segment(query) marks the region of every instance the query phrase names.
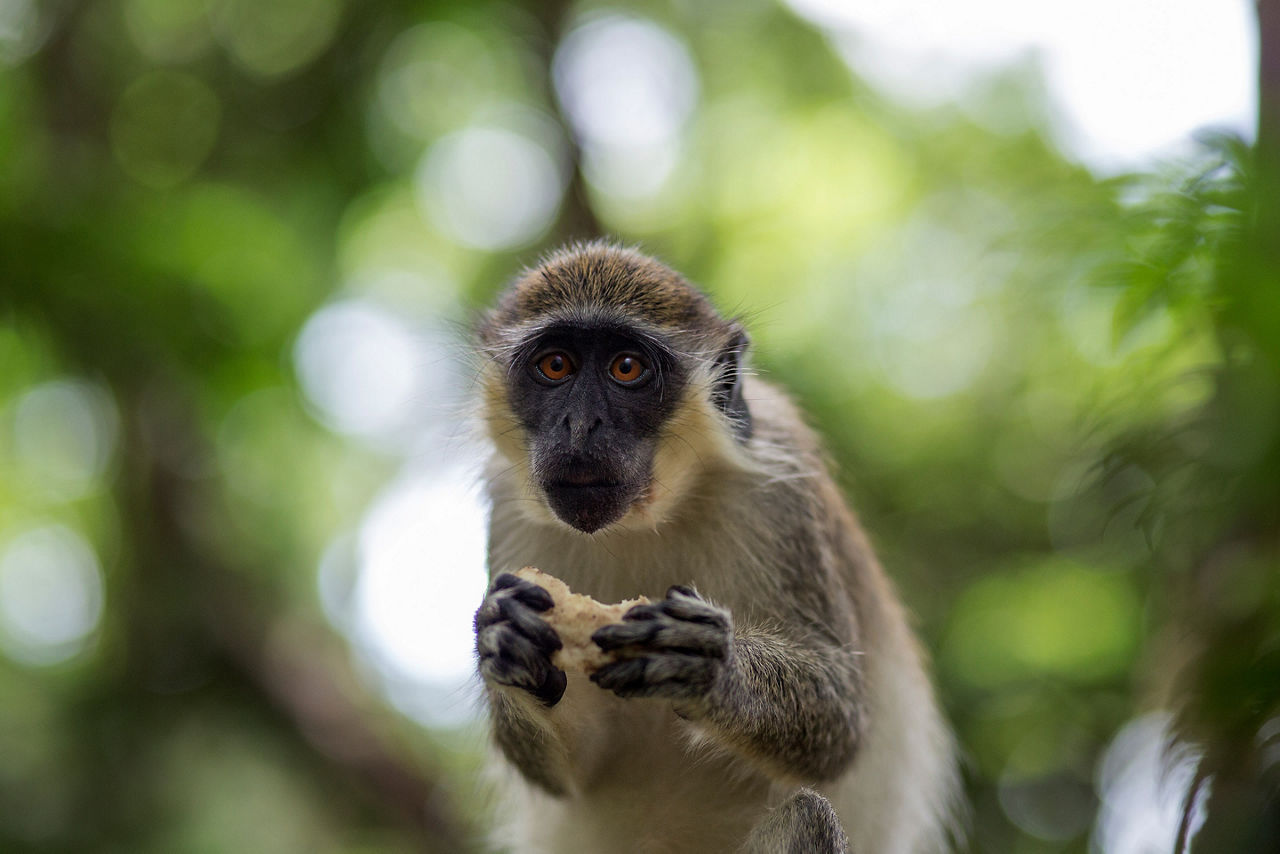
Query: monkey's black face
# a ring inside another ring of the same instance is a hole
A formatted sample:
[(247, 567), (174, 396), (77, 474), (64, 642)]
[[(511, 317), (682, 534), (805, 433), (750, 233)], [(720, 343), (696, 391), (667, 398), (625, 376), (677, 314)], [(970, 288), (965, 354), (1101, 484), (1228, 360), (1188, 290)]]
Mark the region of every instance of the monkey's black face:
[(592, 533), (622, 518), (636, 501), (646, 495), (651, 483), (653, 458), (661, 429), (676, 407), (685, 380), (672, 353), (657, 340), (621, 327), (566, 327), (549, 329), (527, 342), (518, 353), (509, 373), (510, 402), (528, 434), (531, 474), (557, 518), (584, 533)]

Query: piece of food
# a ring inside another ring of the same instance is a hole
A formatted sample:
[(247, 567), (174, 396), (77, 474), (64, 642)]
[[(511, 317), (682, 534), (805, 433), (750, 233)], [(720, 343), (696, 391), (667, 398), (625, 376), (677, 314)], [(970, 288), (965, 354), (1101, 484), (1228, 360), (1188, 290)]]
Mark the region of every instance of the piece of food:
[(518, 577), (536, 584), (549, 592), (555, 604), (552, 608), (541, 615), (560, 637), (564, 647), (552, 654), (551, 661), (555, 666), (567, 671), (573, 669), (589, 674), (617, 659), (617, 654), (603, 650), (591, 640), (591, 635), (598, 629), (609, 624), (621, 622), (624, 614), (635, 605), (650, 603), (649, 599), (643, 596), (613, 604), (602, 603), (586, 595), (573, 593), (563, 581), (533, 567), (524, 567), (515, 573)]

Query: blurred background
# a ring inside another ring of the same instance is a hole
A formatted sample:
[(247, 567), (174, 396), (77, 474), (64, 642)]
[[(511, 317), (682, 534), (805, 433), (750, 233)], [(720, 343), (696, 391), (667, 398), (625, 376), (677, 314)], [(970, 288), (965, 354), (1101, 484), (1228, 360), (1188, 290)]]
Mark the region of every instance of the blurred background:
[(469, 319), (523, 266), (568, 239), (608, 234), (657, 254), (749, 320), (757, 370), (789, 387), (827, 438), (842, 479), (933, 651), (941, 695), (963, 748), (973, 851), (1138, 853), (1280, 851), (1280, 3), (1269, 0), (898, 1), (431, 2), (427, 0), (0, 0), (0, 850), (7, 852), (481, 852), (493, 809), (480, 772), (486, 742), (472, 672), (470, 618), (484, 590), (484, 511), (474, 479), (483, 451), (467, 412), (474, 362), (465, 345)]

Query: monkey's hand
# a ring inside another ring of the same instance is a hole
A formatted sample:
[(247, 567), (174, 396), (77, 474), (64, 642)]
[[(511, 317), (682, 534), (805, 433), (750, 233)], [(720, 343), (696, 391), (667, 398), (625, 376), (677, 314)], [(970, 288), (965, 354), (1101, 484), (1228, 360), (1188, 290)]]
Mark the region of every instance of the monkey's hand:
[(679, 701), (692, 701), (705, 698), (728, 663), (732, 651), (733, 627), (729, 612), (706, 601), (688, 587), (676, 586), (670, 588), (662, 601), (632, 607), (623, 617), (623, 622), (602, 627), (592, 634), (592, 640), (604, 650), (615, 654), (619, 660), (601, 667), (590, 676), (592, 681), (622, 697), (661, 697)]
[(551, 665), (550, 655), (562, 646), (561, 639), (539, 614), (554, 606), (552, 596), (541, 587), (509, 573), (502, 573), (495, 577), (475, 617), (476, 643), (481, 676), (495, 683), (526, 690), (549, 707), (559, 702), (566, 688), (567, 678), (565, 672)]

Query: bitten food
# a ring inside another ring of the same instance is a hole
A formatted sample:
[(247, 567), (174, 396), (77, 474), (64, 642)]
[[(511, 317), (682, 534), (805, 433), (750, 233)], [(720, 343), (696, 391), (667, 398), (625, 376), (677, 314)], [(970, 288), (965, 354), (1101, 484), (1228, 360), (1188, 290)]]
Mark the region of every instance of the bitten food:
[(565, 671), (574, 670), (589, 674), (617, 659), (617, 654), (603, 650), (591, 640), (591, 635), (598, 629), (608, 624), (621, 622), (624, 614), (633, 606), (650, 603), (649, 599), (643, 596), (613, 604), (602, 603), (586, 595), (573, 593), (563, 581), (534, 567), (524, 567), (515, 573), (518, 577), (536, 584), (550, 592), (555, 605), (541, 615), (560, 637), (563, 647), (551, 655), (552, 664)]

